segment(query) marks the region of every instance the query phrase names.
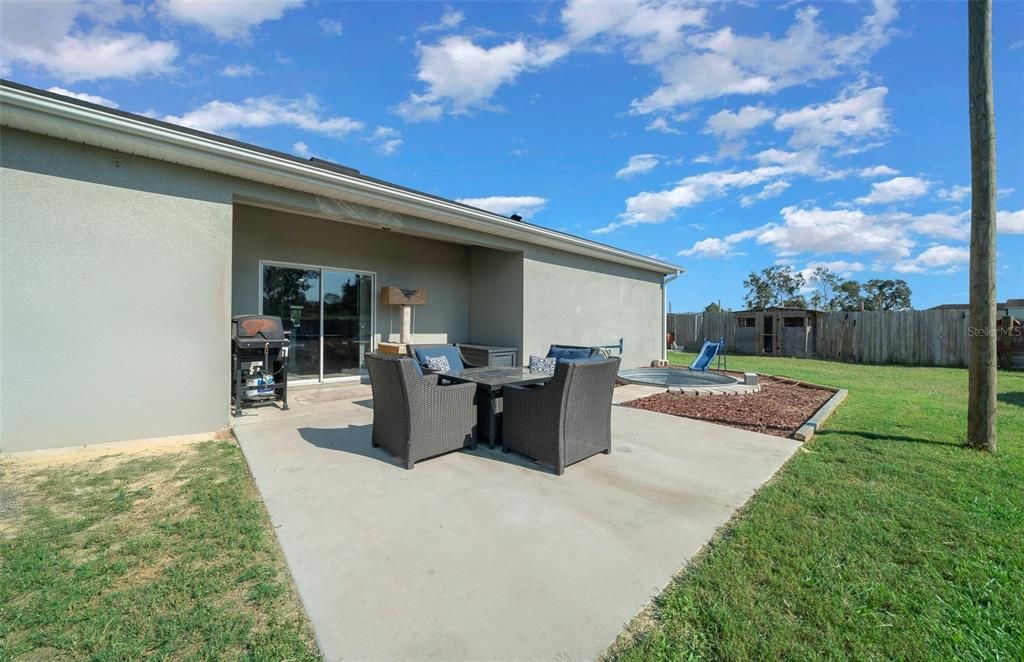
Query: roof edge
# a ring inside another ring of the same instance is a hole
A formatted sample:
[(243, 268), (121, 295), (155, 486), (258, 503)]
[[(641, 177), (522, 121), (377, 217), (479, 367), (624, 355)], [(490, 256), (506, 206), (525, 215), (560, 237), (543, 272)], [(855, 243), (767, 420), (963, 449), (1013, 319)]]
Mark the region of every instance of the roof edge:
[[(65, 96), (0, 78), (0, 105), (11, 105), (67, 121), (97, 125), (137, 138), (143, 135), (204, 156), (232, 157), (236, 164), (265, 171), (270, 168), (276, 175), (291, 179), (310, 177), (320, 183), (338, 188), (340, 193), (356, 193), (408, 207), (413, 216), (418, 208), (479, 223), (477, 230), (488, 234), (488, 226), (512, 233), (517, 240), (576, 253), (667, 275), (683, 273), (684, 269), (674, 264), (566, 233), (511, 219), (485, 210), (367, 176), (355, 171), (351, 175), (336, 168), (327, 168), (285, 153)], [(5, 114), (0, 113), (0, 123), (10, 126)], [(37, 133), (30, 128), (13, 127)]]

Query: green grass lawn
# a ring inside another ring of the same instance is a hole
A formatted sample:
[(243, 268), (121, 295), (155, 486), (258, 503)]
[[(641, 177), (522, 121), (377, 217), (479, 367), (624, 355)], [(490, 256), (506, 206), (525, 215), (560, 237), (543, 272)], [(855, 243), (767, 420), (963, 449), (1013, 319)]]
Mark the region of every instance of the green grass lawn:
[[(967, 370), (855, 365), (813, 360), (729, 357), (729, 369), (776, 374), (849, 389), (849, 397), (822, 429), (719, 535), (698, 559), (657, 599), (652, 614), (633, 625), (638, 637), (617, 647), (611, 656), (622, 660), (871, 658), (876, 659), (1024, 659), (1024, 373), (999, 373), (999, 451), (994, 456), (965, 448)], [(689, 364), (693, 354), (669, 353), (673, 363)]]
[(318, 659), (310, 628), (296, 598), (266, 514), (237, 445), (225, 442), (210, 442), (137, 457), (127, 454), (66, 463), (49, 468), (9, 458), (0, 463), (0, 659), (47, 659), (136, 660), (142, 658), (292, 660)]

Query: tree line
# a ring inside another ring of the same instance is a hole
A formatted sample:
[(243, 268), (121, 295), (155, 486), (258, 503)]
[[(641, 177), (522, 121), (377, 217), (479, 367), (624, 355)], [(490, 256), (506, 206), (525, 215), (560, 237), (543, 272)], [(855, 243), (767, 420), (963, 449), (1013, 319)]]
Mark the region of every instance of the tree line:
[[(772, 307), (808, 308), (827, 311), (875, 311), (888, 310), (899, 311), (912, 309), (911, 300), (911, 290), (907, 282), (901, 279), (872, 279), (862, 283), (852, 279), (846, 279), (825, 267), (818, 267), (808, 274), (795, 270), (785, 265), (774, 265), (757, 272), (751, 272), (743, 284), (746, 289), (744, 304), (749, 309), (762, 309)], [(705, 312), (722, 312), (719, 303), (712, 303), (705, 307)]]

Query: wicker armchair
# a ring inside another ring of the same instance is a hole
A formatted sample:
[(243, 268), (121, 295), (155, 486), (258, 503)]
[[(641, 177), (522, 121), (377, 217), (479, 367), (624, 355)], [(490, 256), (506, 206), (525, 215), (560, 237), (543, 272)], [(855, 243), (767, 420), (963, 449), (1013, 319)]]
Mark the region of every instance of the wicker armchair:
[(417, 461), (468, 446), (475, 449), (473, 429), (476, 419), (473, 403), (476, 384), (438, 385), (438, 375), (418, 376), (412, 359), (378, 354), (366, 354), (366, 362), (372, 386), (373, 410), (372, 446), (384, 448), (401, 460), (407, 469), (412, 469)]
[(457, 344), (411, 344), (407, 346), (407, 353), (408, 357), (417, 362), (424, 374), (434, 374), (427, 366), (420, 363), (417, 354), (417, 349), (428, 355), (443, 355), (448, 356), (452, 369), (458, 369), (480, 367), (469, 362), (462, 353)]
[(505, 452), (516, 451), (552, 468), (559, 475), (563, 475), (565, 467), (600, 452), (608, 454), (611, 449), (611, 432), (610, 427), (612, 394), (621, 359), (616, 357), (602, 360), (581, 362), (565, 362), (557, 366), (554, 378), (545, 386), (529, 388), (510, 386), (503, 388), (503, 448)]

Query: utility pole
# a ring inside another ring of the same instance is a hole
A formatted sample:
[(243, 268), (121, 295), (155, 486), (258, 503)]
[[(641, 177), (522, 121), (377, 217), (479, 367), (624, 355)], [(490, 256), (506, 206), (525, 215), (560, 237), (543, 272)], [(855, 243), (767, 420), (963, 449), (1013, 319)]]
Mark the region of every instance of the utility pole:
[(996, 448), (996, 411), (997, 353), (995, 288), (996, 220), (996, 161), (991, 49), (991, 0), (969, 0), (968, 5), (968, 70), (972, 184), (970, 263), (969, 346), (968, 443), (976, 449), (994, 452)]

